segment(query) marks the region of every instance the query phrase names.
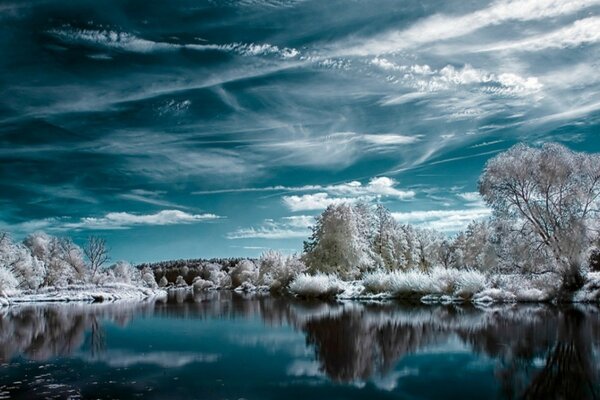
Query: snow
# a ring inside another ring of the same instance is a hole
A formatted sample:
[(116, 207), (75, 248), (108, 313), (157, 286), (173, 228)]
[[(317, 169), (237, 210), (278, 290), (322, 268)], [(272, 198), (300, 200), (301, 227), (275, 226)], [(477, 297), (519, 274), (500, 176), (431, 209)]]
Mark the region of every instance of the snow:
[(151, 298), (162, 298), (166, 297), (166, 292), (162, 290), (153, 289), (121, 283), (111, 283), (113, 284), (97, 285), (88, 284), (84, 285), (72, 285), (61, 288), (49, 287), (37, 290), (17, 291), (0, 298), (0, 305), (5, 306), (12, 304), (25, 303), (52, 302), (104, 302), (127, 301), (139, 301)]
[(297, 276), (292, 282), (289, 287), (290, 292), (300, 297), (312, 298), (325, 297), (331, 297), (343, 292), (344, 284), (337, 276), (329, 274), (321, 274), (311, 275), (304, 273)]

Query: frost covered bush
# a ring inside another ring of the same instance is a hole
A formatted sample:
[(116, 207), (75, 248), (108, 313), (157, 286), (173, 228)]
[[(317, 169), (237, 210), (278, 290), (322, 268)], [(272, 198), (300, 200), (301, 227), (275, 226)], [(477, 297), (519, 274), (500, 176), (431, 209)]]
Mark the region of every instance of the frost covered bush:
[(379, 271), (375, 271), (377, 272), (366, 273), (362, 280), (362, 283), (367, 293), (383, 293), (390, 292), (391, 288), (390, 281), (391, 274), (389, 272)]
[(200, 274), (200, 278), (210, 281), (218, 288), (225, 289), (231, 288), (232, 284), (232, 279), (230, 275), (222, 269), (221, 265), (214, 263), (209, 263), (204, 265)]
[(184, 279), (180, 274), (176, 279), (175, 286), (179, 287), (183, 287), (187, 286), (187, 284)]
[(454, 294), (463, 298), (469, 298), (486, 288), (486, 277), (481, 272), (474, 270), (463, 270), (458, 273), (457, 285), (457, 289)]
[(12, 272), (4, 268), (0, 268), (0, 294), (16, 290), (19, 284)]
[(404, 297), (419, 294), (421, 295), (435, 292), (436, 288), (433, 284), (430, 274), (420, 271), (410, 271), (406, 272), (396, 271), (390, 274), (390, 292), (396, 297)]
[(258, 280), (259, 284), (267, 286), (274, 290), (278, 290), (287, 287), (292, 280), (299, 274), (305, 272), (307, 268), (301, 260), (296, 256), (284, 257), (281, 253), (273, 251), (267, 251), (260, 256), (259, 263), (259, 267)]
[(28, 236), (24, 242), (25, 246), (30, 250), (31, 254), (45, 265), (46, 273), (42, 285), (47, 286), (65, 286), (71, 284), (86, 282), (88, 272), (85, 261), (83, 257), (83, 250), (69, 239), (52, 236), (46, 234), (42, 232), (37, 232)]
[(343, 291), (343, 284), (337, 276), (329, 274), (322, 274), (310, 275), (305, 273), (301, 273), (290, 283), (289, 288), (290, 292), (301, 297), (313, 298), (334, 296)]
[(209, 280), (205, 280), (200, 277), (196, 277), (192, 283), (192, 287), (194, 291), (200, 291), (213, 289), (215, 288), (215, 284), (211, 281)]
[(123, 261), (118, 261), (117, 263), (110, 267), (114, 275), (116, 282), (137, 285), (139, 285), (143, 283), (140, 270), (134, 267), (130, 263)]
[(378, 293), (388, 293), (395, 297), (410, 297), (418, 295), (439, 294), (459, 296), (465, 298), (469, 298), (474, 294), (484, 289), (486, 285), (486, 277), (481, 272), (470, 270), (460, 270), (451, 268), (447, 269), (437, 267), (428, 272), (416, 270), (409, 271), (377, 272), (366, 274), (362, 280), (362, 283), (367, 293), (377, 294)]
[(167, 287), (169, 282), (165, 276), (164, 276), (159, 280), (158, 285), (160, 288), (164, 288)]
[(150, 268), (146, 267), (140, 271), (141, 275), (141, 279), (145, 286), (152, 289), (157, 289), (158, 287), (154, 274)]
[(241, 260), (235, 267), (231, 269), (230, 274), (231, 282), (231, 286), (235, 288), (241, 285), (245, 282), (249, 282), (253, 284), (257, 282), (258, 276), (258, 269), (254, 263), (250, 260)]
[(7, 233), (0, 232), (0, 268), (5, 268), (11, 271), (18, 283), (18, 287), (24, 289), (36, 289), (42, 285), (46, 274), (46, 269), (44, 263), (34, 257), (27, 247), (20, 243), (15, 243)]

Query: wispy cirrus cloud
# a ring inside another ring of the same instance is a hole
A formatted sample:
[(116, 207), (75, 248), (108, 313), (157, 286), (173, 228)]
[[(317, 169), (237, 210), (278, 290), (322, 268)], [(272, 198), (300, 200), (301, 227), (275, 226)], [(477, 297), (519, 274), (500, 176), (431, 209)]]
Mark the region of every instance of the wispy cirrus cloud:
[(278, 46), (266, 43), (239, 43), (239, 42), (223, 44), (191, 43), (182, 43), (150, 40), (139, 37), (131, 33), (104, 29), (78, 29), (68, 26), (58, 29), (51, 29), (47, 33), (66, 43), (89, 45), (109, 49), (137, 53), (150, 53), (172, 51), (184, 49), (200, 51), (219, 51), (236, 53), (245, 56), (257, 56), (274, 55), (284, 59), (295, 58), (300, 54), (298, 50), (293, 48), (279, 48)]
[(278, 220), (268, 219), (264, 220), (261, 226), (245, 228), (240, 228), (225, 235), (229, 239), (277, 239), (306, 238), (310, 233), (310, 228), (314, 223), (315, 220), (313, 216), (305, 215), (285, 217)]
[(590, 17), (575, 21), (571, 25), (552, 31), (513, 41), (504, 41), (473, 49), (473, 51), (487, 52), (506, 51), (539, 51), (547, 49), (555, 49), (572, 48), (587, 44), (596, 43), (600, 42), (600, 17)]
[(600, 4), (599, 0), (550, 0), (546, 1), (530, 0), (500, 0), (492, 3), (486, 8), (461, 15), (435, 14), (417, 22), (405, 30), (396, 30), (385, 33), (356, 46), (352, 46), (341, 51), (344, 54), (358, 55), (362, 56), (395, 52), (415, 47), (465, 36), (483, 28), (513, 21), (532, 21), (569, 15), (593, 6)]

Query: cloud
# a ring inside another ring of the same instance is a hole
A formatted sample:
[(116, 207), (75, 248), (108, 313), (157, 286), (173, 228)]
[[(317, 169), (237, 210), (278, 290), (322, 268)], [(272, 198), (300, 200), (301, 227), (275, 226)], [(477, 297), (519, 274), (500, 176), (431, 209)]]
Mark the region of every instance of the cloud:
[(365, 134), (362, 136), (362, 140), (368, 143), (379, 145), (396, 145), (411, 144), (416, 142), (419, 140), (419, 136), (410, 136), (395, 134)]
[(66, 43), (81, 44), (141, 54), (171, 51), (186, 49), (200, 51), (220, 51), (236, 53), (245, 56), (258, 56), (275, 55), (283, 59), (296, 58), (300, 53), (297, 49), (284, 47), (280, 49), (278, 46), (265, 43), (239, 43), (239, 42), (224, 44), (186, 43), (176, 43), (155, 41), (144, 39), (130, 33), (111, 30), (85, 29), (76, 29), (66, 25), (61, 29), (51, 29), (47, 33)]
[(154, 205), (162, 207), (188, 208), (177, 204), (166, 200), (162, 200), (161, 197), (165, 192), (159, 191), (151, 191), (140, 189), (135, 189), (130, 192), (122, 194), (118, 196), (123, 199), (138, 202)]
[(253, 151), (262, 154), (264, 158), (276, 161), (278, 165), (286, 165), (318, 167), (343, 167), (351, 164), (357, 159), (369, 153), (383, 153), (405, 148), (409, 149), (414, 144), (421, 140), (421, 135), (406, 135), (395, 133), (386, 133), (370, 134), (348, 131), (350, 132), (334, 132), (324, 136), (304, 137), (299, 139), (283, 140), (256, 144), (248, 147)]
[(374, 54), (382, 54), (399, 51), (435, 42), (447, 40), (467, 35), (485, 27), (497, 25), (512, 21), (532, 21), (569, 15), (593, 6), (599, 4), (599, 0), (548, 0), (544, 1), (534, 0), (500, 0), (492, 3), (489, 7), (462, 15), (436, 14), (417, 22), (407, 29), (400, 31), (393, 31), (380, 35), (361, 44), (342, 50), (343, 54), (364, 56)]
[(209, 213), (199, 214), (192, 214), (178, 210), (172, 209), (166, 209), (153, 214), (135, 214), (127, 212), (112, 212), (108, 213), (102, 217), (84, 217), (77, 220), (67, 217), (53, 217), (37, 220), (33, 220), (11, 225), (3, 223), (0, 225), (14, 231), (19, 232), (28, 233), (38, 230), (61, 231), (78, 230), (108, 230), (127, 229), (136, 226), (158, 226), (187, 224), (211, 221), (223, 218), (217, 215)]
[[(365, 185), (358, 181), (353, 181), (341, 184), (324, 186), (318, 187), (322, 192), (312, 194), (285, 196), (282, 199), (285, 205), (292, 211), (313, 210), (325, 209), (328, 205), (360, 201), (370, 201), (378, 197), (387, 197), (399, 200), (406, 200), (414, 198), (416, 194), (413, 190), (402, 190), (395, 187), (396, 181), (388, 177), (377, 177), (372, 179)], [(329, 197), (332, 195), (337, 197)]]
[(370, 63), (388, 71), (400, 72), (400, 77), (396, 78), (419, 92), (406, 94), (400, 97), (388, 98), (379, 104), (384, 105), (395, 105), (421, 98), (428, 92), (434, 92), (453, 89), (462, 86), (475, 86), (485, 93), (500, 95), (512, 95), (536, 93), (542, 89), (543, 85), (537, 77), (523, 77), (515, 73), (507, 72), (496, 74), (465, 64), (461, 67), (456, 67), (452, 65), (447, 65), (438, 70), (426, 65), (399, 65), (382, 57), (374, 57)]
[(481, 201), (481, 197), (479, 193), (477, 192), (466, 192), (458, 194), (458, 198), (459, 197), (468, 202), (476, 202)]
[(328, 208), (328, 205), (352, 202), (359, 200), (358, 198), (332, 198), (326, 193), (316, 193), (314, 194), (308, 194), (300, 196), (295, 195), (291, 196), (284, 196), (283, 199), (284, 204), (292, 211), (317, 210)]
[(406, 200), (414, 198), (416, 194), (413, 190), (403, 190), (396, 187), (397, 182), (391, 178), (383, 176), (370, 179), (366, 185), (358, 181), (352, 181), (340, 184), (322, 185), (286, 186), (282, 185), (251, 188), (240, 188), (198, 191), (192, 193), (200, 195), (207, 194), (270, 192), (319, 192), (314, 194), (287, 196), (283, 197), (283, 202), (293, 209), (295, 203), (312, 204), (314, 208), (302, 208), (308, 210), (325, 208), (330, 204), (338, 203), (346, 201), (351, 202), (357, 200), (349, 197), (339, 198), (333, 198), (329, 195), (338, 196), (349, 196), (358, 197), (363, 200), (368, 201), (378, 196), (390, 197), (400, 200)]
[(472, 221), (487, 218), (492, 214), (489, 208), (480, 207), (461, 210), (435, 210), (421, 211), (399, 212), (392, 213), (393, 217), (400, 223), (407, 223), (429, 229), (434, 229), (443, 232), (451, 233), (460, 231), (468, 226)]
[(241, 228), (226, 235), (227, 239), (278, 239), (305, 238), (309, 236), (310, 232), (310, 228), (314, 223), (314, 216), (305, 215), (285, 217), (278, 221), (267, 219), (263, 221), (262, 225), (257, 227)]
[(490, 52), (511, 50), (518, 51), (539, 51), (547, 49), (555, 49), (572, 48), (587, 44), (600, 42), (600, 17), (590, 17), (575, 21), (572, 25), (550, 32), (520, 40), (507, 42), (502, 42), (489, 46), (480, 48), (473, 51)]
[(177, 210), (163, 210), (153, 214), (134, 214), (126, 212), (111, 212), (100, 218), (90, 217), (86, 217), (75, 223), (68, 223), (64, 225), (68, 229), (119, 229), (126, 228), (138, 225), (155, 225), (162, 226), (166, 225), (187, 224), (218, 219), (222, 217), (209, 213), (201, 214), (192, 214)]

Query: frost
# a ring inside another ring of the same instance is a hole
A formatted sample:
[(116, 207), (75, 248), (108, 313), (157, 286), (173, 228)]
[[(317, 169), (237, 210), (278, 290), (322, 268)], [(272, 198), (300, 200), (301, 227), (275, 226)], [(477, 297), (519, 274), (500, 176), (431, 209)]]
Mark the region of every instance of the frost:
[(321, 274), (311, 275), (304, 273), (302, 273), (291, 283), (289, 288), (290, 292), (300, 297), (312, 298), (327, 297), (335, 296), (343, 291), (343, 283), (337, 276), (329, 274)]

